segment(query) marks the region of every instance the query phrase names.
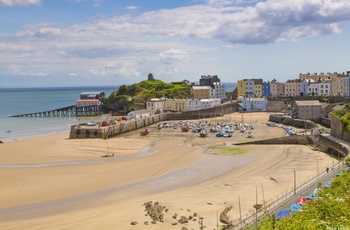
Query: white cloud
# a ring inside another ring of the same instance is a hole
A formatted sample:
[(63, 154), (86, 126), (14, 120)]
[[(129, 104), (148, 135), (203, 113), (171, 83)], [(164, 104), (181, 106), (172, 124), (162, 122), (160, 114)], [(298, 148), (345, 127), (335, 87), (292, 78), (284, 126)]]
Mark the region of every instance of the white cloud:
[(41, 0), (0, 0), (0, 5), (8, 6), (9, 7), (24, 6), (35, 5), (39, 5), (41, 4)]
[(136, 6), (126, 6), (125, 9), (130, 10), (136, 10), (140, 7)]
[[(4, 74), (37, 74), (41, 76), (54, 74), (75, 77), (81, 76), (88, 77), (98, 76), (103, 77), (117, 76), (132, 77), (139, 77), (148, 72), (163, 74), (170, 74), (182, 73), (180, 67), (194, 56), (200, 57), (202, 53), (206, 53), (207, 57), (201, 57), (204, 64), (211, 61), (203, 61), (218, 47), (229, 49), (245, 46), (243, 44), (262, 44), (287, 41), (294, 41), (302, 38), (337, 33), (341, 33), (340, 22), (350, 20), (350, 1), (346, 0), (269, 0), (255, 4), (255, 0), (210, 0), (203, 4), (194, 5), (171, 9), (156, 10), (144, 13), (137, 16), (127, 15), (116, 16), (82, 24), (71, 25), (70, 27), (60, 27), (47, 23), (24, 25), (23, 30), (12, 36), (0, 37), (0, 66), (13, 66), (7, 69), (1, 69)], [(39, 0), (18, 1), (0, 0), (0, 4), (11, 6), (29, 4), (41, 4)], [(134, 5), (127, 9), (137, 9)], [(12, 65), (21, 62), (21, 66)]]

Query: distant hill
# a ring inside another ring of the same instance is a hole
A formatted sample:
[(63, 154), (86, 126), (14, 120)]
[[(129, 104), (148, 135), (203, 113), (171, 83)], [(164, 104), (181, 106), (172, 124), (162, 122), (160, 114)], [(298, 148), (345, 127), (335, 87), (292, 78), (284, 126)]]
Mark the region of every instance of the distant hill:
[(146, 80), (141, 82), (130, 85), (121, 85), (118, 90), (112, 92), (108, 98), (106, 99), (105, 104), (111, 105), (115, 105), (117, 110), (134, 110), (135, 107), (141, 106), (146, 106), (147, 99), (152, 98), (159, 98), (163, 97), (168, 98), (177, 98), (181, 99), (186, 98), (189, 94), (190, 90), (190, 86), (183, 82), (171, 83), (166, 83), (160, 80), (150, 81)]
[[(168, 98), (176, 98), (183, 99), (188, 97), (190, 93), (190, 86), (183, 82), (170, 83), (166, 83), (160, 80), (151, 81), (147, 80), (141, 82), (130, 85), (121, 85), (118, 90), (112, 92), (105, 101), (105, 108), (110, 110), (123, 112), (130, 111), (141, 108), (146, 106), (147, 100), (151, 98), (159, 98), (163, 97)], [(236, 88), (237, 83), (227, 83), (223, 82), (226, 86), (226, 92), (233, 92)]]

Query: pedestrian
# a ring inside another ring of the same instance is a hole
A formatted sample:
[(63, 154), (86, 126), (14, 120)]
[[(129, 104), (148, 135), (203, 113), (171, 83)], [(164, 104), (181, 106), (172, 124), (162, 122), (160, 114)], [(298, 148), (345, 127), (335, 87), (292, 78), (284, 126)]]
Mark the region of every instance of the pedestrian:
[(329, 172), (329, 168), (327, 166), (326, 170), (327, 174)]

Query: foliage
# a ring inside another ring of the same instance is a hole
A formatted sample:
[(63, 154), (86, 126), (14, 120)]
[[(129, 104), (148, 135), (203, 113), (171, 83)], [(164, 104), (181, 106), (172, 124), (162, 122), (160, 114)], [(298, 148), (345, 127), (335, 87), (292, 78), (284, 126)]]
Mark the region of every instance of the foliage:
[(319, 191), (316, 199), (304, 205), (301, 211), (296, 212), (290, 216), (278, 220), (271, 214), (267, 219), (263, 221), (259, 224), (258, 229), (262, 230), (273, 229), (279, 230), (298, 229), (348, 229), (350, 226), (350, 172), (345, 172), (340, 176), (336, 177), (332, 183), (331, 188), (323, 189)]
[(342, 122), (342, 124), (344, 128), (347, 132), (350, 132), (350, 112), (347, 111), (349, 110), (343, 109), (341, 110), (336, 110), (333, 112), (333, 116), (340, 117)]
[(186, 83), (178, 82), (171, 84), (158, 80), (154, 81), (150, 81), (146, 80), (148, 81), (144, 81), (130, 85), (121, 85), (117, 91), (113, 91), (107, 99), (106, 98), (105, 104), (117, 104), (118, 109), (122, 109), (125, 107), (129, 110), (135, 105), (141, 105), (145, 106), (147, 99), (164, 97), (169, 98), (185, 98), (189, 95), (189, 91), (190, 87)]
[(328, 98), (327, 97), (323, 95), (318, 95), (320, 96), (316, 96), (316, 99), (320, 101), (321, 102), (327, 102), (328, 100)]

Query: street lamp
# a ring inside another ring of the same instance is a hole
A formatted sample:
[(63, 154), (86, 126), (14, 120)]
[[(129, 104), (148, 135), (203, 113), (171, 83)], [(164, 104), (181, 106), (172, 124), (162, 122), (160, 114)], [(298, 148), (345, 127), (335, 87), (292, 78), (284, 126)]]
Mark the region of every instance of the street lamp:
[(203, 223), (204, 217), (200, 217), (199, 220), (200, 230), (201, 230), (205, 229), (203, 227)]
[(294, 195), (296, 195), (296, 170), (292, 170), (294, 171)]

